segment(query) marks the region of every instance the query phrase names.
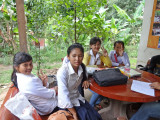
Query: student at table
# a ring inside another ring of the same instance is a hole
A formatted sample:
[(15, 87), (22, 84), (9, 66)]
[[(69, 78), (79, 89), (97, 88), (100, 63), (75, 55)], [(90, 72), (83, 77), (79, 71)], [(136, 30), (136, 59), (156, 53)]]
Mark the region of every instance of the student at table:
[[(92, 66), (94, 65), (99, 67), (103, 66), (110, 67), (112, 66), (112, 64), (109, 57), (108, 56), (107, 49), (106, 51), (103, 47), (103, 54), (99, 52), (99, 50), (101, 47), (101, 42), (100, 38), (96, 37), (93, 37), (90, 41), (90, 47), (91, 49), (89, 51), (85, 52), (84, 56), (83, 63), (87, 66), (91, 65)], [(90, 102), (91, 106), (92, 106), (99, 110), (100, 108), (101, 110), (101, 107), (99, 103), (100, 103), (103, 97), (91, 90), (89, 90), (93, 93), (91, 97)]]
[[(151, 102), (142, 104), (142, 105), (138, 111), (132, 116), (130, 120), (149, 120), (149, 118), (159, 118), (160, 120), (160, 101), (156, 102)], [(160, 82), (152, 82), (154, 83), (150, 84), (151, 88), (155, 89), (160, 90)], [(117, 120), (128, 120), (124, 117), (118, 117)]]
[[(82, 83), (87, 80), (87, 78), (83, 78), (81, 83), (78, 88), (79, 91), (82, 96), (83, 98), (84, 96), (84, 88), (82, 87)], [(63, 62), (62, 66), (67, 64), (69, 61), (68, 57), (66, 55), (63, 60)], [(74, 43), (81, 46), (83, 46), (79, 43)], [(83, 69), (84, 68), (84, 64), (82, 64)]]
[[(155, 118), (160, 118), (160, 102), (158, 101), (159, 102), (154, 102), (144, 103), (136, 113), (132, 116), (130, 120), (148, 120), (150, 117)], [(152, 82), (154, 83), (150, 84), (151, 88), (160, 90), (160, 83), (158, 82)]]
[(160, 55), (156, 55), (151, 58), (149, 66), (147, 71), (153, 74), (159, 75), (160, 77)]
[[(98, 113), (85, 99), (86, 98), (82, 97), (78, 90), (78, 86), (79, 86), (85, 74), (86, 77), (86, 72), (82, 67), (82, 62), (84, 54), (84, 50), (82, 46), (78, 44), (74, 44), (70, 46), (67, 51), (67, 57), (69, 61), (69, 62), (64, 65), (59, 69), (57, 73), (58, 89), (58, 106), (62, 109), (63, 109), (67, 110), (71, 112), (74, 118), (74, 120), (102, 120), (101, 116)], [(89, 87), (89, 83), (88, 81), (84, 81), (82, 85), (85, 87), (83, 88), (87, 88)]]
[(57, 98), (57, 94), (58, 90), (57, 86), (51, 89), (48, 88), (49, 84), (48, 83), (48, 78), (41, 70), (41, 74), (38, 74), (38, 77), (32, 74), (33, 64), (31, 55), (28, 54), (24, 52), (19, 52), (15, 54), (13, 60), (13, 70), (11, 78), (11, 80), (14, 84), (14, 86), (18, 88), (19, 92), (23, 93), (27, 98), (32, 105), (40, 115), (47, 115), (57, 111), (58, 110), (57, 103), (58, 105)]
[(120, 66), (118, 67), (122, 66), (126, 66), (126, 65), (130, 66), (130, 63), (129, 58), (127, 54), (124, 50), (124, 42), (122, 41), (116, 41), (114, 44), (114, 50), (111, 51), (109, 55), (110, 59), (112, 62), (112, 66)]

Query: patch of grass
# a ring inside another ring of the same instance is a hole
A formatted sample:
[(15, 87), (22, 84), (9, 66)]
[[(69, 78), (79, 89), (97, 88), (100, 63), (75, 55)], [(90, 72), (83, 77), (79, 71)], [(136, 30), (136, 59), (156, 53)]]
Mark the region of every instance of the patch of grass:
[(0, 77), (1, 75), (0, 79), (0, 83), (3, 84), (11, 82), (11, 76), (12, 70), (3, 70), (5, 71), (0, 71)]
[(6, 55), (2, 57), (0, 57), (0, 64), (7, 65), (13, 64), (12, 63), (12, 61), (13, 55)]
[(130, 60), (131, 68), (135, 69), (136, 68), (137, 58), (130, 58)]
[(129, 45), (131, 46), (126, 46), (125, 49), (128, 54), (129, 57), (132, 58), (137, 58), (138, 52), (138, 46), (137, 45), (133, 46)]

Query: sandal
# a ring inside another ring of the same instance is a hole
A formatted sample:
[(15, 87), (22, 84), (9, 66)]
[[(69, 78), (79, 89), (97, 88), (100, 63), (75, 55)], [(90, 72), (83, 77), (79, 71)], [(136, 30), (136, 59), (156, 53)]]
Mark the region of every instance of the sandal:
[(97, 104), (97, 106), (96, 104), (94, 108), (98, 111), (102, 109), (103, 107), (99, 104)]

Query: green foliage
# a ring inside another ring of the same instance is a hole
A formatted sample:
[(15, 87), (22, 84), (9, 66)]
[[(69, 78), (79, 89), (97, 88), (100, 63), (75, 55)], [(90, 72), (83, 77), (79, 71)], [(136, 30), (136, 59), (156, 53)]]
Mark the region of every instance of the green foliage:
[[(111, 1), (103, 0), (53, 0), (55, 1), (47, 0), (28, 0), (24, 2), (25, 6), (25, 13), (27, 20), (27, 35), (28, 43), (30, 47), (29, 53), (33, 56), (35, 62), (43, 64), (48, 62), (52, 63), (52, 62), (61, 60), (62, 57), (66, 56), (66, 50), (70, 44), (74, 43), (75, 41), (80, 43), (84, 46), (85, 50), (89, 50), (89, 42), (92, 37), (97, 36), (101, 38), (103, 42), (103, 46), (109, 51), (113, 49), (113, 43), (117, 40), (121, 40), (125, 42), (125, 46), (130, 45), (136, 45), (139, 43), (141, 27), (142, 23), (143, 9), (145, 0), (109, 0)], [(16, 9), (14, 0), (5, 0), (4, 12), (0, 12), (0, 29), (6, 33), (6, 26), (9, 24), (12, 33), (18, 33), (17, 20)], [(47, 46), (42, 50), (40, 50), (40, 60), (38, 60), (39, 52), (38, 54), (38, 49), (33, 46), (33, 41), (38, 42), (40, 38), (45, 38)], [(12, 54), (16, 52), (11, 46), (10, 48), (8, 42), (6, 45), (0, 46), (1, 54), (3, 56), (7, 54)], [(17, 35), (15, 35), (14, 39), (19, 48), (19, 43)], [(5, 40), (0, 36), (0, 44)], [(75, 38), (75, 25), (76, 27), (76, 41)], [(76, 23), (75, 20), (75, 11), (76, 13)], [(53, 55), (55, 57), (49, 57)], [(135, 56), (136, 54), (130, 55)], [(14, 51), (12, 53), (9, 51)], [(2, 5), (1, 1), (0, 5)]]
[(0, 80), (1, 85), (2, 84), (11, 82), (11, 78), (10, 80), (11, 76), (12, 70), (6, 70), (2, 71), (1, 69), (0, 73), (0, 77), (1, 75)]
[[(11, 62), (12, 56), (11, 55), (3, 54), (2, 55), (0, 58), (0, 64), (7, 65), (8, 65), (12, 64), (12, 60)], [(3, 53), (4, 53), (4, 52), (3, 51)]]

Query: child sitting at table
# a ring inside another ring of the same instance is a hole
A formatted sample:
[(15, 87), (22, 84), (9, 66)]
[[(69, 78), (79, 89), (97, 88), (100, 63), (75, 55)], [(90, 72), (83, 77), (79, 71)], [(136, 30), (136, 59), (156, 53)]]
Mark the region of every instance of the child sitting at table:
[[(158, 118), (158, 120), (160, 119), (160, 101), (156, 102), (152, 102), (144, 103), (136, 113), (132, 116), (130, 120), (149, 120), (149, 118)], [(154, 89), (160, 90), (160, 82), (152, 82), (154, 83), (150, 84), (151, 88)], [(121, 116), (122, 117), (118, 117), (117, 120), (127, 120), (125, 117)]]
[(48, 84), (48, 80), (47, 76), (42, 73), (42, 71), (41, 70), (41, 75), (39, 74), (38, 76), (40, 77), (37, 77), (31, 73), (33, 68), (32, 57), (28, 54), (24, 52), (20, 52), (16, 53), (13, 59), (13, 72), (11, 77), (11, 81), (15, 84), (13, 85), (19, 89), (19, 92), (23, 93), (27, 98), (28, 100), (37, 111), (40, 115), (47, 115), (51, 113), (55, 112), (58, 110), (57, 103), (57, 94), (58, 90), (57, 86), (51, 89), (49, 89), (47, 88)]
[(127, 54), (124, 50), (124, 42), (122, 41), (116, 41), (114, 44), (114, 50), (111, 51), (109, 55), (111, 62), (112, 62), (112, 66), (118, 66), (119, 67), (128, 65), (129, 67), (130, 65), (130, 63), (129, 58)]
[[(96, 37), (92, 37), (94, 38), (91, 38), (90, 43), (90, 50), (84, 53), (84, 57), (83, 62), (86, 66), (91, 66), (89, 65), (94, 66), (92, 65), (96, 66), (101, 67), (107, 66), (105, 67), (111, 67), (112, 65), (110, 58), (109, 59), (107, 50), (101, 47), (101, 43), (101, 42), (100, 38)], [(103, 107), (100, 104), (101, 100), (102, 102), (103, 96), (100, 95), (93, 91), (89, 89), (93, 94), (92, 95), (90, 99), (90, 102), (89, 102), (93, 108), (94, 106), (96, 110), (99, 110)], [(103, 53), (101, 53), (99, 52), (100, 48), (102, 48), (102, 50)]]
[[(86, 71), (83, 70), (82, 66), (82, 62), (84, 54), (84, 50), (82, 46), (83, 45), (76, 44), (74, 44), (70, 46), (67, 51), (67, 57), (69, 61), (69, 62), (64, 65), (59, 69), (57, 73), (58, 89), (58, 106), (62, 109), (69, 110), (72, 114), (74, 118), (74, 120), (102, 120), (101, 116), (99, 115), (97, 111), (94, 110), (91, 106), (85, 99), (86, 98), (82, 97), (78, 90), (78, 86), (80, 85), (83, 78), (86, 72)], [(82, 85), (84, 88), (88, 88), (89, 87), (89, 83), (88, 81), (84, 81)]]

